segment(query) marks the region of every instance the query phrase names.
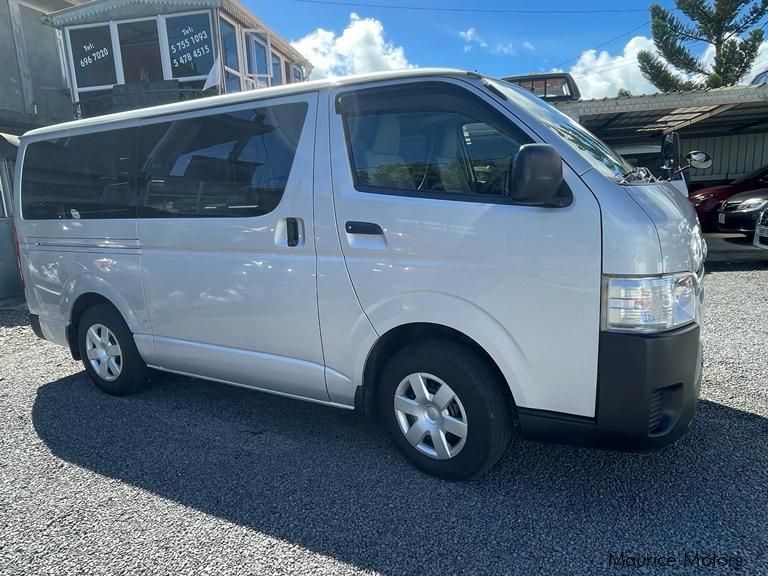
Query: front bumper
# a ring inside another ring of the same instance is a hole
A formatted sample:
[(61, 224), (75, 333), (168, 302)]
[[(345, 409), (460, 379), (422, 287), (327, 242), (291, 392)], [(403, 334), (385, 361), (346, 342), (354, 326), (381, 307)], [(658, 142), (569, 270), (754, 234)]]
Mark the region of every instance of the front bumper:
[(720, 232), (734, 232), (751, 234), (755, 231), (757, 220), (761, 211), (739, 212), (725, 212), (719, 211), (717, 215), (717, 227)]
[(672, 331), (654, 335), (602, 332), (600, 336), (596, 412), (595, 419), (522, 408), (518, 409), (520, 425), (524, 436), (532, 439), (570, 444), (636, 450), (660, 448), (674, 442), (686, 433), (694, 416), (698, 400), (701, 376), (702, 354), (698, 325), (694, 324)]

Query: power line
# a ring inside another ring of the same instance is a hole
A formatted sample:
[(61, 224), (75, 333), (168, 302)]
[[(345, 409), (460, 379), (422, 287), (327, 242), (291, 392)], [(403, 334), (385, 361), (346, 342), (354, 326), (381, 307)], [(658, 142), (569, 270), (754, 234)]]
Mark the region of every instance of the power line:
[(647, 8), (639, 9), (568, 9), (557, 10), (545, 9), (494, 9), (472, 8), (437, 7), (382, 4), (356, 2), (341, 0), (293, 0), (294, 2), (330, 6), (343, 6), (361, 8), (373, 8), (439, 12), (479, 13), (498, 14), (575, 14), (628, 13), (647, 12)]
[(631, 29), (594, 47), (588, 49), (582, 52), (578, 55), (570, 58), (559, 63), (554, 66), (554, 68), (558, 68), (561, 66), (579, 58), (590, 51), (599, 49), (636, 31), (650, 24), (650, 21), (647, 21), (642, 24)]

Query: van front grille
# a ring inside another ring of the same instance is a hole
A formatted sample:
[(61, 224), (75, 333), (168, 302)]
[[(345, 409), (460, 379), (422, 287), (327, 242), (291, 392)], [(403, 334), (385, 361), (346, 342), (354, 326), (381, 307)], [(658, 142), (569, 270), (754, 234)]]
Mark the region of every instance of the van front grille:
[(649, 402), (648, 432), (653, 433), (659, 426), (662, 418), (663, 412), (662, 391), (658, 390), (652, 393)]

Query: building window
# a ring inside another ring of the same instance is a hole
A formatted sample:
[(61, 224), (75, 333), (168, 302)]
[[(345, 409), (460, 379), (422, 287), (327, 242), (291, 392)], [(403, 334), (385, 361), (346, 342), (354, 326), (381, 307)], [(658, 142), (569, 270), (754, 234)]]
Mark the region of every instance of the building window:
[(242, 76), (240, 72), (240, 55), (238, 38), (235, 25), (221, 18), (220, 23), (220, 38), (222, 50), (222, 60), (224, 67), (225, 84), (226, 92), (230, 93), (242, 90)]
[(270, 70), (268, 59), (269, 51), (267, 45), (267, 40), (262, 39), (261, 35), (254, 33), (246, 33), (247, 59), (247, 74), (252, 77), (258, 87), (262, 87), (269, 86)]
[(226, 92), (229, 93), (237, 92), (241, 91), (241, 79), (239, 76), (232, 73), (226, 70), (225, 74), (225, 78)]
[(156, 19), (117, 24), (117, 26), (124, 78), (124, 83), (156, 81), (163, 80), (163, 73), (157, 23)]
[(235, 71), (240, 71), (238, 48), (237, 36), (235, 27), (224, 19), (220, 20), (220, 29), (221, 41), (223, 52), (223, 61), (225, 66)]
[(165, 18), (167, 33), (172, 78), (181, 78), (199, 76), (206, 76), (210, 71), (214, 63), (214, 57), (209, 13), (199, 13)]
[(273, 52), (272, 55), (272, 85), (280, 85), (284, 83), (283, 78), (282, 70), (281, 57)]
[(77, 86), (81, 88), (104, 86), (111, 86), (117, 82), (114, 56), (110, 29), (107, 25), (84, 28), (70, 29), (69, 34), (71, 48)]

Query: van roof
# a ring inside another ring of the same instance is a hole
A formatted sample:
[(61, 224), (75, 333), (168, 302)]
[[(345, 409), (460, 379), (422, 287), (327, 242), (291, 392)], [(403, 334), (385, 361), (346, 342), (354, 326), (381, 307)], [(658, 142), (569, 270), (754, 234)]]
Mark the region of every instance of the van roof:
[(197, 110), (259, 100), (319, 91), (325, 89), (379, 81), (435, 76), (472, 76), (479, 77), (478, 73), (464, 70), (445, 68), (415, 68), (406, 70), (389, 71), (361, 74), (303, 82), (228, 94), (201, 98), (151, 107), (125, 111), (52, 125), (32, 130), (24, 134), (22, 138), (34, 137), (68, 131), (74, 129), (107, 125), (130, 119), (136, 119)]

